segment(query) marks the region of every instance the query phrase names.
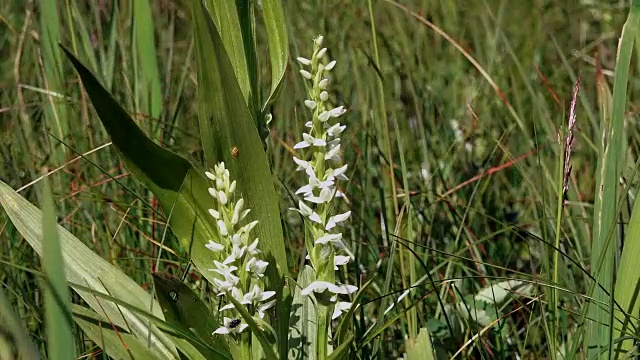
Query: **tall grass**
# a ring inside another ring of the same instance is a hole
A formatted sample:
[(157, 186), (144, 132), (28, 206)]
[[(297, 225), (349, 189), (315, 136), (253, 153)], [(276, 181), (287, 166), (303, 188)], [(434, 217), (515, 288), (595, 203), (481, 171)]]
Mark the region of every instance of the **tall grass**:
[[(306, 118), (303, 87), (293, 61), (278, 63), (276, 53), (288, 50), (293, 58), (307, 54), (311, 40), (323, 33), (339, 66), (332, 73), (332, 96), (347, 107), (344, 162), (349, 164), (349, 181), (342, 189), (353, 215), (343, 239), (356, 259), (346, 271), (335, 273), (347, 283), (366, 285), (361, 306), (353, 310), (354, 338), (350, 354), (382, 359), (406, 355), (410, 359), (429, 359), (431, 347), (435, 358), (623, 358), (635, 353), (637, 318), (637, 163), (640, 135), (636, 128), (635, 97), (638, 92), (638, 2), (520, 2), (493, 0), (463, 2), (414, 0), (409, 2), (332, 0), (328, 1), (283, 1), (284, 13), (275, 22), (221, 33), (243, 99), (265, 145), (279, 203), (270, 204), (281, 212), (288, 278), (298, 279), (306, 261), (300, 219), (287, 210), (296, 203), (292, 194), (304, 179), (290, 159)], [(152, 292), (156, 272), (177, 275), (199, 296), (207, 299), (210, 289), (201, 273), (194, 270), (177, 232), (169, 230), (170, 214), (159, 212), (161, 197), (135, 181), (94, 111), (77, 76), (57, 45), (60, 41), (78, 56), (123, 106), (149, 138), (196, 163), (214, 164), (214, 147), (221, 140), (230, 150), (236, 143), (224, 133), (218, 140), (201, 143), (200, 134), (217, 128), (196, 120), (225, 111), (220, 103), (199, 104), (196, 99), (223, 86), (225, 74), (199, 72), (194, 63), (212, 59), (190, 28), (207, 25), (194, 22), (187, 1), (31, 1), (0, 1), (0, 179), (40, 208), (47, 202), (38, 190), (41, 167), (62, 168), (48, 174), (59, 222), (89, 248)], [(0, 350), (32, 347), (49, 356), (43, 282), (48, 267), (2, 211), (0, 228)], [(567, 201), (562, 200), (564, 140), (558, 141), (569, 118), (569, 105), (578, 73), (581, 80)], [(260, 14), (208, 0), (216, 25), (223, 28)], [(77, 356), (99, 356), (100, 349), (81, 335), (92, 330), (87, 324), (73, 328)], [(11, 342), (26, 330), (34, 344)], [(74, 293), (74, 305), (88, 300)], [(15, 317), (21, 320), (22, 329), (13, 326)]]

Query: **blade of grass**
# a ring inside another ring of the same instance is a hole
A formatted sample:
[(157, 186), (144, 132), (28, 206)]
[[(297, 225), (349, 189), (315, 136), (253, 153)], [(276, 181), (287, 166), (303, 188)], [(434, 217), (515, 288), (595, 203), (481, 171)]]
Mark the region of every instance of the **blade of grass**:
[[(134, 43), (136, 52), (132, 54), (138, 65), (140, 81), (135, 81), (139, 89), (141, 110), (146, 112), (151, 118), (156, 119), (160, 117), (162, 110), (162, 100), (161, 85), (157, 57), (157, 52), (155, 44), (154, 25), (151, 8), (148, 0), (137, 0), (132, 2), (133, 8), (132, 19), (131, 19)], [(155, 130), (152, 133), (157, 135)]]
[(619, 191), (619, 183), (625, 156), (626, 133), (624, 125), (624, 114), (627, 96), (627, 85), (629, 78), (629, 69), (634, 42), (640, 23), (640, 0), (633, 0), (627, 19), (623, 28), (619, 43), (614, 80), (613, 101), (610, 124), (603, 122), (601, 126), (601, 140), (598, 165), (594, 211), (593, 233), (594, 237), (591, 252), (592, 275), (602, 287), (595, 287), (591, 296), (596, 300), (610, 304), (609, 310), (593, 304), (587, 306), (588, 316), (593, 321), (587, 324), (587, 333), (585, 339), (585, 346), (588, 358), (597, 358), (607, 350), (611, 358), (613, 350), (613, 282), (615, 271), (615, 251), (619, 238), (616, 233), (617, 203)]
[[(271, 86), (269, 95), (262, 108), (262, 112), (265, 113), (270, 105), (276, 100), (279, 95), (282, 85), (289, 55), (288, 48), (288, 38), (286, 30), (286, 26), (282, 4), (280, 0), (263, 0), (262, 4), (262, 8), (267, 38), (268, 44), (269, 56), (271, 67)], [(264, 124), (259, 124), (259, 126), (264, 126)]]
[[(231, 63), (235, 77), (245, 101), (245, 105), (249, 106), (251, 97), (256, 95), (251, 93), (252, 90), (250, 80), (248, 66), (244, 46), (244, 40), (242, 36), (241, 26), (237, 8), (234, 1), (220, 0), (203, 0), (206, 5), (202, 10), (207, 12), (215, 19), (215, 23), (220, 30), (221, 41)], [(193, 3), (200, 3), (201, 0), (194, 0)]]
[(54, 204), (47, 176), (45, 176), (42, 187), (43, 210), (42, 217), (42, 232), (44, 236), (42, 246), (42, 265), (46, 277), (44, 282), (45, 304), (45, 321), (47, 329), (48, 343), (48, 359), (69, 359), (75, 356), (72, 324), (70, 296), (67, 285), (65, 273), (65, 265), (59, 239)]

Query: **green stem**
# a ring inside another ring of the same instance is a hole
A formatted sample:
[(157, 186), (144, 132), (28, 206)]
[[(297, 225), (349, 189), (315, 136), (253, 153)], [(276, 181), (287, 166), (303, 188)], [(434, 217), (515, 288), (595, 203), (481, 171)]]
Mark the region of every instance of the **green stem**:
[(328, 355), (328, 333), (329, 329), (328, 316), (329, 316), (328, 311), (329, 310), (328, 306), (318, 303), (317, 312), (316, 314), (317, 318), (318, 329), (317, 336), (317, 359), (322, 360), (326, 359)]

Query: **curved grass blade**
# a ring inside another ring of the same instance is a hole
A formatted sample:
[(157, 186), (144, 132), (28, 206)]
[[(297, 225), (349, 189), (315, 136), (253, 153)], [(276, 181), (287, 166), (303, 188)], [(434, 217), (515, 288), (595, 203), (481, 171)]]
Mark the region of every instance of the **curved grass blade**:
[[(149, 308), (152, 302), (151, 296), (131, 279), (118, 269), (93, 252), (68, 231), (61, 226), (57, 225), (64, 262), (67, 281), (83, 285), (100, 293), (121, 299), (127, 303), (142, 308)], [(172, 342), (154, 326), (150, 325), (145, 317), (135, 313), (110, 301), (102, 301), (97, 296), (86, 291), (76, 289), (79, 295), (95, 310), (107, 315), (113, 324), (129, 329), (132, 334), (147, 339), (151, 347), (147, 349), (165, 359), (177, 359), (178, 355)], [(44, 236), (41, 225), (43, 221), (41, 211), (0, 180), (0, 204), (6, 212), (9, 218), (18, 231), (38, 254), (42, 257), (44, 250), (43, 246)], [(153, 309), (153, 313), (156, 317), (163, 318), (161, 313), (156, 305)]]
[(45, 303), (45, 322), (48, 340), (47, 345), (48, 349), (47, 353), (50, 359), (67, 359), (75, 357), (75, 346), (73, 337), (70, 296), (65, 274), (65, 264), (60, 245), (55, 212), (55, 208), (47, 176), (45, 176), (42, 194), (43, 204), (42, 224), (43, 244), (42, 265), (45, 276), (44, 283)]

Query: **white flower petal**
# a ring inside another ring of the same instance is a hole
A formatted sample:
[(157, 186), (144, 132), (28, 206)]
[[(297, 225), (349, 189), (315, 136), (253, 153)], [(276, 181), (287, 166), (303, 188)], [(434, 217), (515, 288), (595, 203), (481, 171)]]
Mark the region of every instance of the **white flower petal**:
[(322, 48), (321, 51), (320, 49), (316, 55), (316, 58), (321, 59), (326, 54), (327, 50), (327, 48)]
[(213, 209), (209, 209), (209, 211), (210, 215), (216, 219), (217, 220), (221, 219), (220, 218), (220, 216), (219, 212)]
[(326, 101), (328, 98), (328, 92), (326, 91), (322, 91), (319, 96), (322, 101)]
[(211, 240), (209, 240), (209, 243), (205, 245), (205, 247), (212, 251), (217, 252), (225, 249), (224, 245), (222, 245)]
[(325, 233), (324, 235), (318, 238), (315, 242), (315, 244), (325, 244), (332, 243), (338, 241), (340, 241), (342, 237), (341, 233), (334, 234), (330, 233)]
[(299, 167), (295, 170), (306, 170), (309, 166), (310, 168), (310, 164), (308, 161), (302, 160), (294, 156), (293, 159), (294, 161), (298, 166)]
[(344, 213), (330, 217), (325, 228), (327, 230), (329, 230), (339, 224), (339, 223), (344, 221), (350, 217), (351, 211), (348, 211)]
[(212, 333), (214, 334), (218, 334), (225, 335), (230, 333), (230, 330), (228, 328), (224, 327), (221, 327), (217, 329)]
[(232, 309), (236, 308), (235, 307), (231, 302), (230, 304), (228, 304), (224, 306), (219, 309), (221, 311)]
[(320, 46), (322, 45), (324, 37), (321, 35), (317, 37), (314, 41), (315, 45), (319, 47)]
[(305, 289), (301, 290), (300, 294), (304, 296), (308, 295), (312, 292), (316, 292), (320, 293), (325, 291), (330, 286), (334, 286), (334, 285), (328, 282), (324, 281), (314, 281), (305, 288)]
[(335, 305), (333, 314), (332, 315), (332, 320), (334, 320), (342, 314), (342, 312), (346, 312), (347, 311), (351, 308), (352, 304), (353, 303), (347, 302), (337, 302)]
[(298, 56), (297, 61), (306, 66), (312, 65), (311, 64), (311, 60), (307, 59), (303, 57), (299, 57)]
[(338, 265), (338, 266), (342, 265), (346, 265), (350, 260), (350, 256), (336, 255), (334, 258), (334, 265)]
[(331, 116), (329, 111), (324, 111), (318, 115), (318, 119), (322, 122), (326, 122)]
[(338, 117), (346, 113), (346, 108), (345, 110), (344, 106), (339, 106), (335, 108), (330, 110), (329, 112), (331, 117)]
[(259, 301), (261, 302), (269, 299), (275, 295), (276, 294), (275, 291), (265, 291), (260, 293), (258, 300)]
[(228, 234), (228, 231), (226, 226), (224, 222), (225, 221), (219, 220), (218, 219), (217, 223), (220, 234), (220, 235), (225, 236), (229, 235)]
[(327, 88), (329, 81), (327, 78), (324, 78), (319, 82), (318, 87), (323, 90)]
[(332, 285), (327, 288), (333, 293), (338, 294), (350, 294), (356, 292), (359, 288), (353, 285), (343, 284), (330, 284)]
[(300, 70), (300, 73), (305, 79), (310, 80), (312, 77), (311, 73), (305, 70)]
[(305, 100), (304, 102), (305, 106), (312, 110), (316, 108), (317, 104), (315, 101), (309, 100)]
[(324, 67), (325, 72), (326, 71), (329, 71), (333, 69), (335, 67), (336, 63), (336, 61), (334, 60), (330, 62)]
[(213, 173), (212, 173), (208, 171), (206, 171), (205, 174), (210, 180), (215, 180), (216, 178)]

